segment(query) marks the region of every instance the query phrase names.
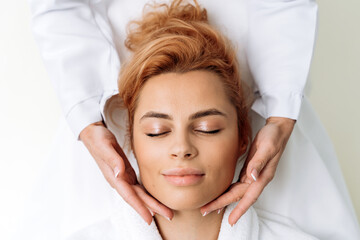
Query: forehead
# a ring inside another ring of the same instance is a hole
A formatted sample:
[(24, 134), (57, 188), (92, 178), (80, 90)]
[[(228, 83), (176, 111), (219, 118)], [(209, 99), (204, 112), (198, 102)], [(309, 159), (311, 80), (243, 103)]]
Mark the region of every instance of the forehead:
[(147, 111), (158, 111), (173, 115), (180, 115), (186, 117), (194, 112), (205, 109), (213, 108), (217, 108), (230, 114), (235, 109), (232, 105), (227, 95), (226, 95), (222, 81), (220, 77), (214, 73), (207, 71), (192, 71), (185, 73), (166, 73), (150, 78), (144, 85), (139, 94), (137, 106), (135, 113), (135, 118), (139, 118), (138, 113), (143, 113)]

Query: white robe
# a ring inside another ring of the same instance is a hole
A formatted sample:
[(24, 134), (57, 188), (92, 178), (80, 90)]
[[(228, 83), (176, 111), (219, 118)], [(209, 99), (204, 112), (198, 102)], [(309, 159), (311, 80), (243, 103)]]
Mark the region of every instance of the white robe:
[[(285, 217), (251, 207), (239, 220), (232, 228), (229, 224), (228, 219), (229, 215), (236, 205), (236, 202), (226, 207), (221, 224), (218, 240), (256, 240), (260, 239), (267, 240), (314, 240), (319, 239), (305, 233), (298, 228), (295, 223)], [(70, 236), (67, 240), (126, 240), (160, 240), (162, 239), (154, 220), (149, 227), (145, 222), (132, 208), (123, 201), (119, 201), (113, 214), (107, 219), (95, 223), (82, 229)]]
[[(28, 0), (32, 11), (32, 28), (43, 59), (56, 92), (64, 115), (73, 133), (78, 137), (80, 132), (91, 123), (102, 120), (101, 112), (108, 97), (117, 93), (117, 78), (121, 63), (125, 60), (128, 53), (122, 42), (126, 38), (125, 27), (130, 20), (140, 17), (144, 4), (150, 0)], [(248, 81), (253, 87), (254, 93), (259, 96), (252, 108), (263, 117), (276, 116), (297, 119), (300, 109), (304, 88), (309, 70), (314, 44), (316, 32), (317, 6), (314, 0), (226, 0), (221, 3), (215, 0), (198, 0), (207, 9), (210, 22), (226, 34), (238, 49), (238, 58), (241, 58), (241, 71), (244, 80)], [(168, 0), (156, 0), (164, 3)], [(250, 71), (254, 76), (254, 82), (251, 76)]]
[[(125, 23), (132, 17), (141, 12), (141, 1), (114, 1), (109, 4), (108, 8), (100, 8), (101, 1), (90, 1), (94, 11), (90, 13), (83, 9), (82, 1), (59, 0), (55, 1), (33, 1), (32, 7), (36, 9), (34, 18), (36, 38), (54, 37), (59, 44), (42, 42), (40, 47), (51, 77), (60, 96), (61, 101), (70, 101), (62, 104), (65, 115), (60, 121), (50, 155), (39, 178), (39, 183), (28, 205), (23, 227), (19, 229), (17, 239), (55, 240), (63, 239), (77, 231), (100, 220), (107, 219), (112, 213), (117, 201), (120, 197), (107, 183), (93, 159), (82, 142), (78, 141), (78, 132), (92, 120), (98, 120), (98, 116), (105, 115), (103, 111), (108, 98), (117, 92), (115, 79), (119, 68), (118, 63), (126, 58), (126, 52), (121, 44)], [(300, 114), (285, 151), (278, 165), (274, 179), (270, 182), (254, 205), (255, 209), (263, 210), (280, 215), (291, 220), (303, 231), (320, 239), (332, 240), (341, 239), (360, 239), (359, 227), (354, 210), (331, 143), (322, 126), (305, 97), (300, 111), (301, 96), (309, 65), (312, 52), (307, 48), (312, 47), (314, 36), (301, 36), (306, 54), (294, 53), (294, 57), (285, 56), (288, 50), (285, 42), (282, 47), (275, 43), (276, 35), (272, 40), (261, 38), (263, 32), (257, 32), (256, 28), (249, 30), (248, 20), (254, 25), (257, 21), (249, 17), (245, 7), (248, 1), (230, 1), (236, 7), (232, 8), (225, 4), (215, 5), (215, 1), (209, 0), (207, 6), (210, 20), (219, 27), (238, 47), (238, 55), (243, 79), (253, 85), (256, 98), (252, 113), (252, 125), (255, 134), (263, 125), (267, 116), (275, 114), (296, 118)], [(273, 27), (278, 25), (287, 28), (295, 22), (276, 17), (283, 11), (271, 12), (270, 3), (275, 5), (292, 15), (298, 6), (310, 15), (301, 15), (297, 22), (303, 27), (313, 27), (313, 14), (316, 8), (312, 1), (304, 0), (283, 1), (277, 0), (253, 0), (251, 7), (263, 4), (257, 13), (263, 21), (268, 14), (275, 14)], [(275, 65), (275, 76), (270, 70), (271, 64), (252, 53), (252, 48), (257, 47), (264, 50), (265, 58), (273, 55), (271, 45), (276, 45), (275, 51), (283, 51), (274, 61), (281, 63), (280, 58), (306, 62), (298, 65), (289, 63), (289, 67), (281, 74), (283, 67)], [(42, 3), (63, 5), (62, 12), (51, 9), (44, 11)], [(101, 28), (100, 33), (88, 27), (88, 14), (94, 16), (94, 24)], [(79, 10), (77, 29), (72, 28), (74, 17), (69, 12)], [(100, 76), (107, 84), (94, 85), (92, 80)], [(89, 80), (90, 84), (85, 84), (77, 91), (78, 79)], [(63, 19), (58, 23), (65, 24), (54, 27), (50, 23), (55, 22), (54, 16)], [(61, 44), (67, 41), (71, 41), (75, 44), (63, 49)], [(91, 96), (84, 92), (88, 88), (93, 90), (100, 89)], [(290, 84), (283, 84), (287, 81), (292, 81), (292, 76), (303, 77)], [(285, 87), (271, 91), (267, 89), (271, 85)], [(100, 16), (109, 15), (110, 26)], [(84, 31), (88, 34), (88, 41), (80, 38)], [(256, 85), (249, 72), (252, 64), (252, 73), (257, 79)], [(106, 44), (98, 38), (99, 34), (108, 40)], [(88, 72), (84, 77), (81, 66), (85, 66)], [(91, 48), (93, 42), (99, 44), (99, 48)], [(66, 31), (73, 31), (74, 35), (68, 34), (60, 35)], [(114, 35), (110, 34), (109, 26), (113, 27)], [(277, 109), (271, 109), (271, 106), (284, 106)], [(119, 60), (114, 52), (115, 48), (119, 53)], [(297, 35), (288, 34), (290, 40)], [(81, 59), (77, 58), (69, 55), (81, 55)], [(114, 38), (119, 45), (113, 46)], [(104, 60), (97, 65), (96, 59)], [(264, 32), (275, 30), (269, 27)], [(263, 75), (269, 75), (273, 78), (266, 81), (268, 77)], [(119, 143), (123, 146), (123, 140), (119, 138)], [(291, 75), (289, 69), (297, 72)], [(130, 160), (134, 161), (133, 156), (129, 155)], [(94, 104), (98, 109), (91, 108)], [(229, 29), (234, 23), (238, 24)], [(127, 6), (126, 11), (121, 8)], [(270, 52), (265, 49), (269, 46)], [(83, 114), (89, 117), (82, 118)], [(291, 107), (295, 109), (292, 114)], [(261, 46), (262, 40), (265, 46)]]
[[(324, 240), (340, 240), (344, 239), (355, 240), (360, 239), (359, 227), (353, 207), (331, 143), (329, 139), (306, 98), (301, 109), (300, 115), (283, 155), (279, 162), (274, 179), (266, 187), (254, 205), (257, 210), (263, 210), (283, 217), (294, 223), (303, 232)], [(33, 198), (28, 205), (28, 211), (23, 225), (15, 239), (54, 240), (65, 239), (79, 230), (102, 220), (108, 219), (114, 212), (120, 197), (116, 191), (110, 187), (104, 178), (95, 162), (84, 145), (76, 139), (64, 118), (61, 118), (50, 156), (43, 170), (43, 174), (39, 179), (38, 188), (34, 191)], [(252, 112), (252, 126), (255, 132), (263, 125), (265, 120), (258, 113)], [(115, 112), (115, 121), (126, 116)], [(132, 155), (128, 155), (132, 165), (136, 168), (135, 160)], [(109, 126), (114, 132), (121, 131), (121, 127), (115, 129), (109, 121)], [(125, 142), (120, 133), (116, 135), (120, 143)], [(238, 164), (236, 176), (242, 166)]]

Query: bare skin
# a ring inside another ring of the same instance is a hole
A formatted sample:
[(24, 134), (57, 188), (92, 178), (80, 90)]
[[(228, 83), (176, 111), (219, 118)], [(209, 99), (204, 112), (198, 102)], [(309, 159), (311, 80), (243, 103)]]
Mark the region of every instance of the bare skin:
[(149, 225), (152, 221), (152, 214), (146, 206), (150, 206), (151, 210), (167, 218), (171, 219), (173, 215), (172, 211), (147, 194), (143, 187), (138, 184), (136, 179), (136, 175), (134, 171), (112, 132), (108, 130), (102, 122), (97, 122), (92, 124), (91, 124), (80, 133), (80, 138), (87, 148), (99, 167), (108, 183), (116, 190), (123, 199), (137, 211)]
[[(251, 146), (250, 151), (240, 175), (239, 182), (232, 185), (228, 191), (215, 200), (201, 208), (201, 213), (209, 213), (215, 210), (223, 208), (233, 202), (240, 201), (229, 217), (229, 224), (234, 225), (238, 220), (256, 201), (265, 187), (274, 177), (278, 163), (293, 129), (295, 124), (295, 120), (279, 117), (271, 117), (267, 119), (266, 124), (257, 134)], [(169, 219), (173, 219), (173, 212), (169, 209), (147, 194), (143, 189), (136, 181), (136, 176), (121, 148), (118, 144), (114, 136), (105, 126), (102, 122), (96, 122), (86, 127), (80, 134), (80, 138), (94, 158), (107, 181), (141, 216), (149, 225), (152, 220), (152, 212), (145, 206), (149, 206), (152, 211)], [(254, 168), (258, 172), (254, 174), (257, 180), (252, 179), (251, 173)], [(241, 182), (251, 183), (249, 187)], [(114, 174), (118, 172), (117, 178)]]
[[(271, 117), (267, 119), (266, 124), (257, 134), (251, 145), (250, 150), (245, 163), (241, 171), (239, 178), (239, 182), (233, 184), (226, 193), (222, 194), (220, 197), (204, 206), (201, 209), (202, 214), (211, 212), (215, 210), (220, 209), (233, 202), (240, 201), (230, 215), (228, 220), (230, 225), (234, 225), (247, 210), (255, 203), (265, 187), (273, 179), (279, 161), (294, 127), (296, 121), (291, 119), (278, 117)], [(250, 184), (248, 188), (241, 185), (245, 182)], [(256, 182), (251, 174), (252, 172), (256, 180)]]
[[(238, 132), (238, 125), (236, 109), (227, 96), (220, 79), (216, 74), (201, 70), (184, 73), (167, 73), (158, 75), (151, 78), (145, 83), (139, 95), (134, 117), (133, 132), (133, 149), (139, 168), (142, 184), (151, 195), (173, 210), (174, 214), (172, 221), (167, 220), (159, 215), (155, 215), (156, 224), (163, 238), (172, 240), (183, 239), (218, 239), (221, 224), (224, 211), (218, 212), (202, 216), (199, 208), (222, 194), (231, 184), (239, 157), (245, 152), (245, 148), (241, 147)], [(203, 176), (194, 178), (193, 172), (186, 175), (190, 168)], [(180, 168), (182, 173), (175, 174)], [(241, 185), (248, 186), (247, 182)]]

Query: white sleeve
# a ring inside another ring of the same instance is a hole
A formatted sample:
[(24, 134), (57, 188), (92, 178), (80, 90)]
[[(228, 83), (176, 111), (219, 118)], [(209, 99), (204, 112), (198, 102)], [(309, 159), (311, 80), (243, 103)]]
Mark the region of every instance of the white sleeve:
[(251, 0), (249, 3), (249, 32), (246, 50), (247, 52), (248, 63), (256, 84), (258, 97), (251, 108), (265, 118), (273, 116), (285, 117), (293, 119), (297, 119), (299, 114), (303, 96), (303, 92), (308, 75), (313, 51), (316, 34), (317, 16), (317, 3), (313, 0)]
[(113, 43), (111, 29), (106, 15), (104, 3), (100, 0), (28, 0), (32, 14), (32, 29), (50, 78), (60, 102), (63, 113), (72, 131), (78, 139), (80, 133), (85, 127), (94, 122), (103, 120), (100, 107), (100, 101), (104, 91), (112, 90), (116, 89), (116, 80), (119, 68), (119, 61), (117, 53)]

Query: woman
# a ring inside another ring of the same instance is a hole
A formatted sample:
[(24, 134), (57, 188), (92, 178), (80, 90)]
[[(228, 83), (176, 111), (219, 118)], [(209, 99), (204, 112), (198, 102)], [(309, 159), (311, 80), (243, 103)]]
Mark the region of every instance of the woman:
[[(245, 154), (251, 139), (251, 129), (248, 114), (251, 101), (249, 93), (240, 78), (235, 52), (228, 41), (208, 23), (206, 12), (198, 6), (178, 4), (182, 1), (174, 1), (172, 5), (149, 11), (127, 37), (127, 47), (134, 52), (131, 58), (123, 67), (119, 79), (119, 95), (124, 102), (110, 103), (109, 110), (110, 119), (115, 108), (120, 108), (122, 104), (128, 112), (128, 125), (127, 136), (139, 168), (141, 182), (148, 193), (160, 202), (174, 211), (174, 216), (171, 222), (156, 213), (154, 217), (155, 221), (150, 228), (128, 207), (118, 206), (118, 212), (111, 219), (91, 226), (74, 235), (71, 239), (233, 239), (315, 239), (293, 226), (287, 226), (288, 219), (277, 219), (258, 217), (254, 209), (250, 209), (237, 224), (231, 227), (227, 223), (227, 217), (233, 205), (226, 209), (226, 215), (221, 209), (203, 216), (199, 209), (225, 192), (233, 180), (238, 159)], [(125, 133), (115, 128), (111, 130), (119, 136)], [(249, 183), (242, 183), (244, 188), (248, 188)], [(119, 120), (112, 120), (117, 124), (122, 124)]]
[[(72, 135), (84, 126), (83, 115), (91, 116), (87, 119), (97, 119), (99, 109), (89, 107), (101, 100), (100, 111), (102, 111), (108, 97), (115, 93), (111, 79), (117, 74), (118, 64), (115, 51), (115, 46), (121, 61), (127, 59), (127, 51), (122, 45), (122, 39), (125, 35), (124, 26), (128, 19), (140, 13), (143, 1), (91, 1), (89, 6), (81, 1), (33, 1), (34, 15), (34, 30), (41, 45), (43, 55), (51, 75), (64, 102), (63, 109), (71, 128), (62, 120), (52, 151), (41, 188), (36, 194), (36, 199), (30, 207), (36, 216), (43, 216), (37, 221), (26, 222), (31, 236), (35, 239), (44, 239), (65, 236), (88, 224), (113, 212), (114, 202), (119, 197), (103, 178), (87, 149)], [(271, 183), (258, 199), (256, 206), (291, 218), (304, 230), (320, 238), (351, 239), (358, 235), (355, 216), (340, 172), (326, 135), (305, 99), (302, 116), (298, 120), (287, 148), (278, 167), (277, 174)], [(269, 87), (259, 81), (268, 78), (273, 72), (282, 73), (284, 68), (271, 63), (280, 63), (281, 56), (273, 51), (288, 44), (266, 49), (262, 44), (269, 39), (255, 34), (256, 26), (269, 12), (259, 10), (270, 9), (275, 15), (271, 26), (282, 26), (287, 22), (291, 27), (293, 22), (282, 21), (283, 17), (292, 13), (309, 12), (307, 7), (311, 7), (311, 13), (299, 22), (313, 23), (314, 4), (302, 1), (250, 1), (250, 8), (259, 5), (258, 12), (252, 14), (247, 25), (247, 1), (232, 1), (228, 4), (219, 5), (217, 1), (208, 0), (205, 5), (210, 13), (211, 21), (224, 31), (239, 47), (240, 66), (244, 81), (253, 81), (247, 65), (249, 61), (261, 95), (257, 95), (253, 109), (262, 116), (252, 112), (252, 123), (255, 134), (264, 124), (268, 114), (279, 113), (278, 105), (286, 105), (288, 101), (273, 102), (274, 97), (287, 98), (288, 92), (280, 89), (270, 96)], [(294, 64), (302, 68), (301, 75), (295, 74), (301, 81), (305, 81), (311, 55), (309, 50), (313, 42), (312, 35), (300, 39), (306, 39), (306, 56)], [(276, 74), (269, 83), (274, 83), (279, 79), (291, 81), (293, 76), (290, 71), (287, 78)], [(277, 56), (276, 61), (263, 62), (268, 54)], [(95, 78), (100, 78), (104, 83), (104, 94), (101, 89), (102, 84), (93, 84)], [(254, 55), (255, 49), (261, 49), (265, 56)], [(80, 89), (75, 86), (78, 80), (86, 81)], [(247, 60), (243, 54), (244, 46), (247, 53), (252, 52)], [(77, 104), (70, 103), (70, 95), (74, 95)], [(300, 93), (294, 99), (295, 103), (299, 103)], [(112, 171), (102, 168), (110, 177)], [(273, 5), (277, 9), (288, 9), (285, 11), (275, 11)], [(286, 61), (292, 70), (293, 62)], [(277, 39), (275, 34), (272, 41), (275, 45)], [(88, 95), (85, 90), (96, 90)], [(326, 143), (320, 145), (316, 139)], [(293, 52), (286, 48), (286, 54)], [(299, 106), (299, 104), (289, 104), (288, 106)], [(253, 40), (246, 44), (248, 37)], [(298, 115), (297, 110), (291, 116)], [(102, 7), (109, 2), (110, 6)], [(117, 140), (123, 145), (122, 139)], [(73, 56), (82, 56), (80, 59)], [(321, 197), (326, 195), (326, 200)], [(275, 70), (271, 71), (271, 65)]]

